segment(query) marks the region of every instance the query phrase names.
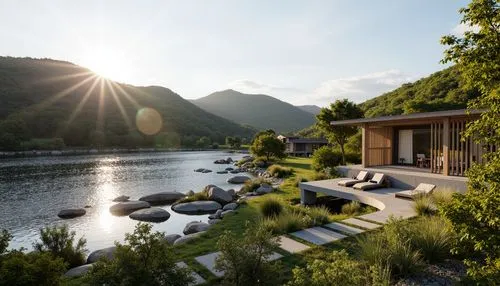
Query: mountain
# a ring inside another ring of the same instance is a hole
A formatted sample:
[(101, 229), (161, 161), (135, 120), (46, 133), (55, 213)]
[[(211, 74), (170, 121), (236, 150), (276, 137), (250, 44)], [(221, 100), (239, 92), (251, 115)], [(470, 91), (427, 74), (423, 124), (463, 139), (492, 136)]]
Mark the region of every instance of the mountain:
[(321, 109), (321, 107), (314, 105), (303, 105), (299, 106), (295, 106), (298, 108), (302, 110), (310, 113), (316, 115), (320, 113)]
[(461, 109), (466, 107), (468, 101), (476, 97), (480, 94), (477, 90), (466, 87), (457, 66), (453, 66), (446, 69), (442, 70), (420, 79), (412, 83), (407, 83), (396, 89), (366, 101), (361, 104), (361, 108), (365, 111), (365, 117), (374, 117), (386, 115), (394, 115), (433, 111)]
[(246, 94), (231, 90), (226, 90), (213, 93), (205, 97), (191, 101), (207, 111), (228, 119), (238, 123), (252, 126), (258, 129), (272, 129), (278, 132), (287, 132), (299, 130), (308, 126), (314, 123), (315, 119), (314, 115), (299, 108), (270, 96), (261, 94)]
[(16, 147), (22, 142), (38, 139), (62, 138), (66, 146), (161, 146), (166, 147), (193, 146), (203, 136), (210, 137), (202, 143), (213, 142), (223, 143), (226, 136), (238, 136), (251, 138), (256, 131), (210, 113), (201, 109), (167, 88), (156, 86), (140, 87), (119, 83), (102, 78), (85, 68), (66, 62), (47, 59), (0, 57), (0, 148), (7, 149)]

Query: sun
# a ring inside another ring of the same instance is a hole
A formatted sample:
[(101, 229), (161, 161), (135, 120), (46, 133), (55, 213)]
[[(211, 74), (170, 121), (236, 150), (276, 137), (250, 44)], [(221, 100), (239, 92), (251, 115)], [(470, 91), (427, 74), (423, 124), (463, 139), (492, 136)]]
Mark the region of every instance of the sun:
[(112, 80), (117, 81), (125, 81), (127, 77), (127, 73), (129, 69), (127, 67), (127, 60), (123, 53), (107, 49), (100, 48), (96, 48), (85, 55), (82, 64), (84, 66), (101, 77)]

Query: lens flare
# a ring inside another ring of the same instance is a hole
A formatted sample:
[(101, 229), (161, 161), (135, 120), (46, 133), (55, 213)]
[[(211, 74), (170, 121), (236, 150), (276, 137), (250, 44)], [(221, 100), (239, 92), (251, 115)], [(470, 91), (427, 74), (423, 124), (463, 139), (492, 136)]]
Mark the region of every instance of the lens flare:
[(158, 133), (161, 129), (163, 124), (161, 116), (155, 109), (151, 108), (142, 108), (137, 112), (136, 119), (136, 125), (139, 131), (146, 135), (154, 135)]

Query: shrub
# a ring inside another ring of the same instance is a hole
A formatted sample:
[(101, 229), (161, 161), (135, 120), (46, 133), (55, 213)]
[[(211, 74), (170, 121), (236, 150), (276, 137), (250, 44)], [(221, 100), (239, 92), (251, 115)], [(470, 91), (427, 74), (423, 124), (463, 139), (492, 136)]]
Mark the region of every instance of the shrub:
[(315, 259), (312, 263), (308, 263), (305, 268), (295, 267), (293, 270), (293, 279), (286, 285), (293, 286), (317, 286), (330, 285), (334, 286), (353, 285), (363, 285), (365, 277), (362, 269), (360, 263), (351, 259), (345, 250), (341, 251), (334, 251), (329, 254), (326, 259), (322, 260)]
[(196, 201), (205, 201), (209, 200), (208, 193), (207, 191), (200, 191), (202, 192), (194, 193), (194, 194), (180, 199), (176, 201), (176, 204), (179, 203), (191, 202)]
[(345, 153), (346, 163), (355, 164), (360, 164), (362, 158), (361, 153), (349, 152)]
[(242, 237), (238, 237), (230, 231), (227, 231), (222, 235), (217, 243), (221, 253), (216, 261), (215, 268), (220, 271), (224, 271), (225, 273), (222, 283), (226, 285), (278, 285), (281, 278), (280, 275), (281, 269), (279, 263), (275, 262), (270, 262), (269, 259), (278, 246), (278, 242), (274, 239), (272, 233), (261, 226), (251, 227), (247, 227)]
[(449, 225), (445, 220), (440, 217), (435, 216), (417, 220), (417, 221), (411, 223), (410, 229), (411, 231), (407, 235), (412, 247), (420, 252), (423, 258), (430, 263), (441, 262), (449, 256), (453, 244), (456, 238), (451, 230)]
[(277, 178), (286, 178), (294, 174), (294, 170), (292, 168), (284, 167), (280, 165), (275, 164), (268, 167), (267, 171), (273, 176)]
[(361, 204), (357, 201), (352, 201), (348, 203), (343, 205), (341, 209), (341, 211), (343, 214), (350, 215), (354, 215), (360, 212), (361, 210)]
[(330, 176), (324, 172), (318, 172), (314, 173), (312, 180), (314, 181), (325, 180), (330, 179)]
[(61, 277), (64, 273), (66, 269), (63, 259), (55, 257), (50, 253), (46, 252), (36, 252), (24, 253), (21, 251), (13, 250), (3, 256), (2, 255), (0, 267), (0, 285), (31, 285), (35, 286), (42, 285), (60, 285), (61, 281)]
[(455, 190), (451, 188), (442, 187), (440, 188), (436, 188), (432, 194), (431, 197), (434, 203), (438, 206), (444, 205), (443, 206), (444, 208), (447, 204), (451, 203), (453, 195), (453, 194), (457, 192)]
[(311, 207), (306, 207), (306, 212), (309, 217), (313, 220), (313, 224), (315, 225), (319, 225), (324, 224), (329, 222), (330, 211), (329, 210), (326, 206), (313, 206)]
[(0, 257), (5, 252), (9, 244), (9, 242), (12, 238), (12, 236), (7, 230), (3, 229), (2, 230), (0, 234)]
[(312, 158), (312, 167), (315, 171), (319, 171), (323, 170), (328, 167), (333, 167), (337, 166), (341, 163), (342, 159), (342, 154), (338, 151), (334, 151), (331, 147), (327, 146), (322, 146), (314, 151)]
[(264, 200), (260, 205), (260, 211), (263, 216), (267, 218), (272, 217), (276, 217), (281, 214), (283, 210), (283, 206), (282, 202), (274, 198), (270, 197)]
[(301, 177), (297, 177), (295, 181), (294, 182), (294, 187), (299, 187), (299, 184), (303, 182), (308, 182), (308, 179), (306, 178)]
[(85, 250), (86, 241), (84, 238), (80, 238), (74, 246), (76, 232), (72, 231), (70, 232), (67, 225), (61, 226), (47, 227), (44, 229), (40, 229), (40, 237), (41, 241), (33, 244), (34, 249), (40, 252), (48, 252), (57, 257), (62, 258), (64, 262), (68, 263), (70, 268), (79, 266), (85, 263), (85, 256), (86, 248)]
[(414, 199), (413, 208), (416, 213), (421, 216), (425, 215), (426, 216), (432, 215), (435, 214), (437, 210), (432, 200), (429, 196), (419, 196)]
[(386, 225), (381, 233), (371, 236), (365, 236), (358, 239), (358, 252), (362, 258), (370, 265), (374, 265), (378, 267), (389, 267), (391, 272), (397, 275), (405, 276), (416, 272), (420, 270), (421, 262), (420, 253), (412, 248), (411, 241), (406, 237), (407, 229), (407, 225), (398, 220), (392, 220)]
[(300, 230), (309, 227), (313, 225), (313, 221), (309, 216), (294, 212), (286, 212), (278, 216), (276, 220), (276, 227), (277, 225), (276, 233), (279, 234), (292, 232)]
[(194, 282), (187, 269), (177, 267), (173, 258), (172, 248), (164, 238), (164, 233), (158, 232), (152, 233), (152, 224), (138, 223), (132, 234), (126, 233), (125, 238), (126, 244), (115, 243), (117, 247), (115, 251), (113, 260), (101, 260), (95, 263), (94, 265), (84, 278), (89, 285), (187, 285)]
[(261, 184), (265, 183), (271, 185), (273, 184), (267, 179), (260, 177), (259, 178), (255, 178), (245, 182), (243, 186), (240, 190), (239, 193), (243, 193), (252, 192), (259, 188), (261, 185)]

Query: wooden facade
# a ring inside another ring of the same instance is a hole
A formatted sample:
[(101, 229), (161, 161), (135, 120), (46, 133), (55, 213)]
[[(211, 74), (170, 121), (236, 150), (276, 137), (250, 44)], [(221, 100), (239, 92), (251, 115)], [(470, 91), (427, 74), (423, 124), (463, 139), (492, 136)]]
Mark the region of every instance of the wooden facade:
[(385, 117), (332, 122), (332, 125), (356, 125), (362, 127), (362, 167), (368, 167), (399, 164), (399, 158), (395, 157), (397, 152), (396, 134), (398, 130), (405, 129), (419, 128), (419, 130), (425, 129), (426, 134), (431, 133), (427, 141), (429, 158), (426, 158), (426, 167), (433, 173), (455, 176), (464, 176), (467, 169), (471, 166), (473, 162), (482, 163), (484, 159), (483, 155), (486, 150), (496, 150), (497, 146), (486, 146), (476, 143), (470, 138), (465, 138), (463, 134), (469, 121), (474, 120), (481, 112), (475, 112), (469, 114), (464, 110), (457, 110), (453, 111), (445, 111)]

